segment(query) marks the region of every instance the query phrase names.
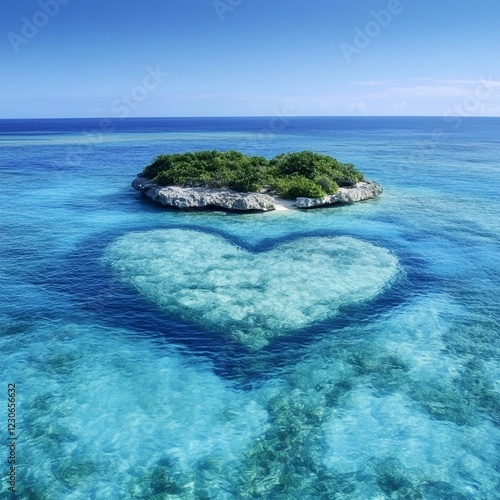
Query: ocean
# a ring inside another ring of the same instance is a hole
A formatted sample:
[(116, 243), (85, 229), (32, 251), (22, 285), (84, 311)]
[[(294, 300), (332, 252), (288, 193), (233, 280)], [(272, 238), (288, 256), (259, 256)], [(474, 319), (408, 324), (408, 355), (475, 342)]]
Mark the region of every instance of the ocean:
[[(500, 118), (384, 118), (269, 117), (265, 118), (221, 118), (0, 120), (0, 281), (0, 406), (1, 410), (0, 495), (7, 495), (14, 481), (17, 498), (28, 499), (499, 499), (500, 493)], [(311, 150), (350, 163), (384, 187), (384, 193), (375, 200), (311, 210), (237, 214), (223, 211), (176, 210), (157, 205), (130, 188), (131, 180), (159, 154), (214, 149), (271, 157), (284, 152)]]

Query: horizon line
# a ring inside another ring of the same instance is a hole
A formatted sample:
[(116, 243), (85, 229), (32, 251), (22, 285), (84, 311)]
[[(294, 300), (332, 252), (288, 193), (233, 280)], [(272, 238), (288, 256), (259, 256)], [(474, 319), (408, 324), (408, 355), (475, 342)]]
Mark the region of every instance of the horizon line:
[[(95, 116), (96, 117), (8, 117), (10, 118), (0, 117), (0, 121), (19, 120), (105, 120), (122, 121), (138, 119), (204, 119), (242, 118), (255, 118), (278, 119), (283, 118), (287, 119), (300, 118), (443, 118), (450, 118), (455, 115), (450, 116), (436, 115), (288, 115), (284, 116), (270, 115), (207, 115), (203, 116), (149, 116), (127, 117)], [(500, 115), (494, 116), (456, 116), (462, 119), (479, 119), (500, 118)]]

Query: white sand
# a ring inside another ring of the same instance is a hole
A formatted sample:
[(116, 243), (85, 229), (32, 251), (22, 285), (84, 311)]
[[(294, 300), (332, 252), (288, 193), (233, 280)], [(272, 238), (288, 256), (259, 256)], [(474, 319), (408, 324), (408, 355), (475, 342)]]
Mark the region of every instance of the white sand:
[(285, 211), (298, 209), (297, 208), (295, 204), (295, 200), (288, 200), (281, 198), (276, 197), (278, 198), (275, 198), (276, 211)]

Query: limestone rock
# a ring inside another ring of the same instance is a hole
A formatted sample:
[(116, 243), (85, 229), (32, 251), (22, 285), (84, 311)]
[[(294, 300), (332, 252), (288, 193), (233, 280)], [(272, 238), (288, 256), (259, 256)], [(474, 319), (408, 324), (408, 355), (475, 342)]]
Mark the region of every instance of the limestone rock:
[(132, 187), (141, 192), (153, 200), (167, 206), (182, 208), (205, 207), (218, 207), (238, 211), (247, 211), (252, 210), (267, 211), (276, 209), (274, 198), (266, 194), (254, 193), (241, 193), (227, 189), (220, 189), (201, 187), (159, 186), (150, 179), (143, 177), (140, 174), (132, 183)]
[[(267, 211), (274, 210), (284, 201), (276, 196), (262, 193), (242, 193), (227, 189), (222, 189), (202, 187), (159, 186), (149, 179), (139, 174), (131, 186), (153, 200), (167, 206), (182, 208), (218, 207), (236, 211)], [(298, 197), (295, 202), (286, 200), (286, 208), (310, 208), (329, 205), (337, 203), (351, 203), (366, 200), (380, 195), (383, 190), (381, 186), (372, 180), (366, 180), (349, 187), (341, 187), (337, 193), (321, 198)]]
[(298, 208), (309, 208), (334, 204), (337, 203), (351, 203), (366, 200), (380, 195), (383, 191), (382, 187), (378, 183), (369, 180), (359, 182), (352, 186), (339, 188), (338, 192), (332, 195), (329, 195), (323, 198), (317, 198), (297, 197), (295, 204)]

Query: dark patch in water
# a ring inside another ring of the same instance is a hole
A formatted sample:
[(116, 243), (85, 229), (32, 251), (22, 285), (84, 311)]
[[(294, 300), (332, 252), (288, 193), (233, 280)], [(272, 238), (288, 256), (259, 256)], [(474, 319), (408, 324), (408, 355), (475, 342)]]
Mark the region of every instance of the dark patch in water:
[[(241, 383), (241, 388), (250, 387), (257, 381), (266, 379), (285, 367), (293, 365), (302, 358), (311, 344), (332, 335), (331, 331), (340, 332), (347, 328), (351, 333), (357, 324), (366, 334), (366, 325), (425, 291), (433, 283), (421, 260), (417, 259), (401, 247), (395, 250), (406, 273), (406, 278), (400, 280), (378, 297), (365, 303), (342, 308), (336, 316), (276, 339), (258, 352), (250, 353), (245, 346), (235, 340), (229, 340), (218, 332), (208, 331), (198, 326), (167, 315), (143, 298), (136, 290), (117, 279), (101, 260), (106, 247), (119, 237), (132, 232), (142, 232), (163, 229), (183, 229), (216, 235), (250, 252), (259, 253), (268, 251), (283, 243), (303, 238), (348, 236), (359, 237), (348, 232), (322, 231), (292, 233), (280, 238), (267, 238), (254, 245), (250, 244), (242, 238), (218, 229), (191, 224), (173, 224), (168, 226), (154, 225), (140, 228), (136, 225), (95, 235), (83, 242), (78, 250), (71, 253), (61, 263), (57, 274), (47, 273), (43, 284), (61, 293), (68, 294), (79, 311), (87, 317), (90, 313), (99, 322), (136, 331), (153, 338), (182, 346), (194, 354), (209, 358), (213, 362), (215, 372), (219, 375)], [(393, 247), (390, 241), (365, 239), (372, 244)]]

